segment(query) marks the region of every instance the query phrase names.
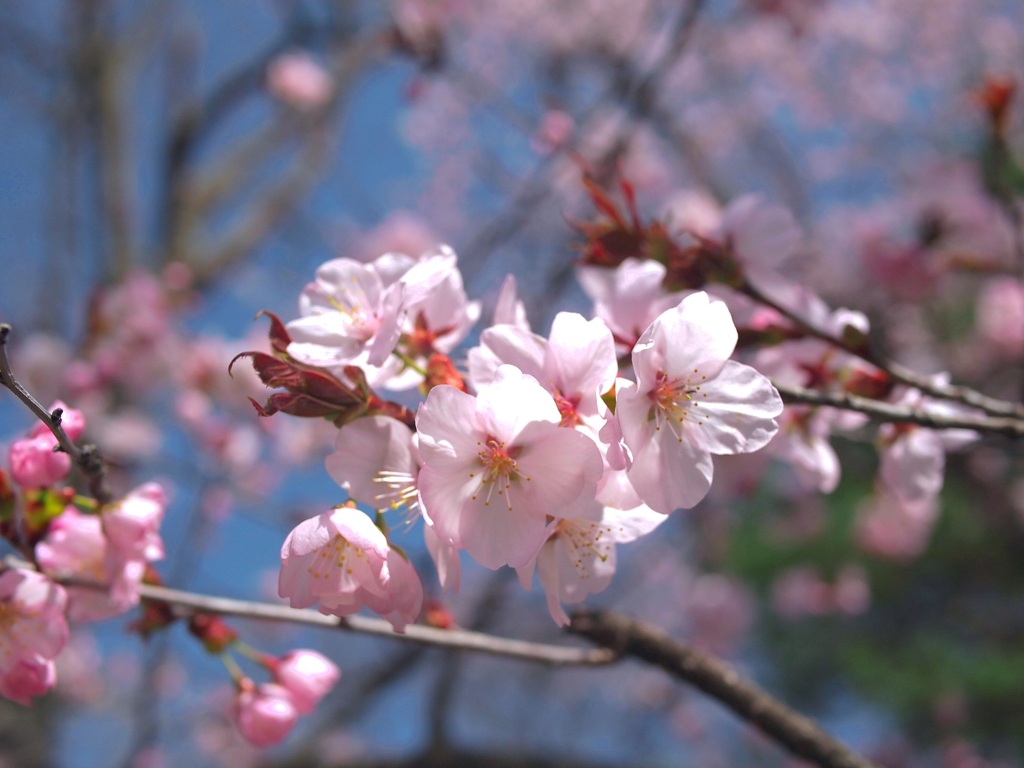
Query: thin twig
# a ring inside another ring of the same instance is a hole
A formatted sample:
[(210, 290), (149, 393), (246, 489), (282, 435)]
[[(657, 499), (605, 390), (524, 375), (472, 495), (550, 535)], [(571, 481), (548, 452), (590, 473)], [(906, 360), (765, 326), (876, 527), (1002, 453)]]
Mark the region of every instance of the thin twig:
[(950, 416), (896, 405), (847, 393), (832, 393), (781, 384), (773, 382), (786, 403), (826, 406), (858, 412), (889, 423), (908, 423), (936, 429), (964, 429), (1004, 435), (1015, 438), (1024, 437), (1024, 421), (1010, 417), (990, 417)]
[(891, 361), (884, 361), (869, 351), (851, 345), (810, 323), (785, 306), (767, 296), (749, 282), (745, 282), (740, 290), (754, 300), (775, 310), (807, 335), (822, 341), (857, 357), (877, 368), (897, 383), (912, 387), (934, 397), (958, 402), (980, 409), (993, 416), (1005, 416), (1024, 420), (1024, 405), (1019, 404), (986, 395), (966, 386), (942, 383)]
[[(186, 618), (202, 613), (337, 629), (407, 641), (421, 645), (476, 652), (556, 666), (598, 666), (610, 664), (618, 659), (618, 654), (608, 649), (592, 649), (553, 645), (500, 637), (475, 631), (437, 628), (424, 625), (408, 625), (403, 633), (396, 632), (387, 620), (361, 616), (337, 617), (309, 609), (295, 609), (285, 605), (227, 598), (143, 583), (138, 586), (141, 600), (162, 603), (170, 607), (176, 618)], [(104, 591), (110, 589), (108, 585), (71, 575), (49, 574), (56, 584)], [(13, 556), (8, 556), (0, 560), (0, 573), (6, 568), (36, 570), (33, 564)]]
[(615, 613), (597, 611), (574, 614), (568, 631), (618, 653), (645, 661), (693, 685), (730, 709), (744, 720), (758, 727), (767, 735), (794, 755), (812, 762), (823, 768), (878, 768), (875, 764), (858, 755), (823, 731), (816, 723), (795, 711), (740, 675), (734, 668), (705, 652), (675, 641), (654, 627)]
[(84, 474), (91, 494), (101, 505), (113, 501), (113, 496), (106, 483), (105, 466), (98, 450), (94, 444), (85, 444), (79, 447), (68, 436), (61, 423), (62, 410), (58, 408), (52, 414), (36, 400), (15, 377), (11, 368), (6, 350), (6, 342), (12, 328), (8, 323), (0, 323), (0, 384), (10, 390), (51, 432), (57, 440), (61, 450), (67, 453)]
[(340, 617), (325, 615), (310, 609), (294, 609), (287, 606), (212, 596), (143, 584), (140, 593), (143, 599), (165, 602), (184, 615), (201, 612), (340, 629), (457, 650), (466, 650), (554, 665), (604, 665), (616, 660), (614, 652), (549, 645), (500, 637), (465, 630), (443, 629), (420, 625), (408, 625), (404, 633), (396, 633), (386, 620), (359, 616)]

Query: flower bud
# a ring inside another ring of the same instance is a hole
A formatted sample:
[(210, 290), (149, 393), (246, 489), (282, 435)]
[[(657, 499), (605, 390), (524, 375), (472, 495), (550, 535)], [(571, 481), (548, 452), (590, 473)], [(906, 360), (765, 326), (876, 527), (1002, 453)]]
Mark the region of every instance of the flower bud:
[(19, 662), (0, 674), (0, 695), (14, 701), (27, 706), (31, 705), (33, 697), (39, 696), (44, 694), (54, 687), (56, 680), (55, 666), (53, 661), (44, 659), (36, 654), (31, 657), (22, 657)]
[(270, 665), (276, 682), (288, 690), (299, 713), (306, 714), (312, 711), (319, 702), (331, 689), (340, 677), (340, 671), (334, 663), (318, 652), (306, 649), (299, 649), (290, 652), (279, 659), (273, 660)]
[(246, 678), (243, 682), (235, 703), (235, 721), (241, 734), (248, 742), (257, 747), (266, 747), (279, 743), (287, 737), (296, 722), (299, 713), (287, 689), (282, 686), (270, 683), (256, 686)]
[(58, 442), (51, 433), (47, 432), (37, 436), (15, 441), (11, 446), (9, 452), (10, 473), (13, 480), (23, 487), (40, 488), (52, 485), (63, 479), (69, 474), (71, 467), (71, 457), (63, 452), (54, 452)]

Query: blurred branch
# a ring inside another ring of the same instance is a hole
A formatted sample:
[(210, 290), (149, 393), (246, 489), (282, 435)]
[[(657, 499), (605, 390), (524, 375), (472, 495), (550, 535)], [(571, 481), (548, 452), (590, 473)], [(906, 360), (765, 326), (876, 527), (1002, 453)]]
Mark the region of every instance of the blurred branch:
[(86, 444), (79, 447), (70, 439), (61, 424), (62, 409), (58, 408), (51, 413), (36, 400), (15, 377), (11, 368), (6, 350), (6, 341), (12, 329), (8, 323), (0, 323), (0, 384), (10, 390), (51, 432), (57, 440), (61, 450), (70, 455), (73, 461), (84, 472), (91, 494), (101, 505), (113, 501), (113, 496), (106, 484), (105, 467), (98, 450), (94, 444)]
[(782, 304), (770, 298), (746, 280), (739, 290), (750, 298), (775, 310), (804, 334), (818, 339), (861, 359), (882, 371), (897, 383), (912, 387), (934, 397), (959, 402), (979, 409), (992, 416), (1024, 419), (1024, 405), (1014, 403), (985, 395), (969, 387), (943, 383), (918, 373), (895, 362), (882, 360), (869, 350), (851, 345), (810, 323)]
[(570, 633), (584, 637), (623, 656), (632, 656), (662, 669), (672, 675), (693, 685), (730, 709), (744, 720), (754, 725), (794, 755), (810, 761), (823, 768), (878, 768), (873, 763), (856, 754), (824, 732), (815, 722), (791, 709), (754, 684), (742, 678), (734, 668), (705, 652), (673, 640), (657, 628), (612, 612), (593, 611), (575, 613), (568, 629)]
[(881, 421), (893, 423), (908, 423), (936, 429), (964, 429), (1005, 435), (1014, 438), (1024, 437), (1024, 421), (1010, 417), (988, 417), (948, 416), (900, 406), (847, 393), (831, 393), (774, 383), (785, 402), (789, 403), (831, 407), (859, 412)]
[[(194, 146), (239, 100), (260, 85), (269, 57), (288, 46), (287, 41), (253, 61), (251, 65), (227, 79), (198, 107), (190, 110), (179, 120), (167, 147), (167, 199), (165, 215), (165, 261), (180, 260), (192, 266), (199, 284), (208, 282), (250, 253), (275, 228), (287, 218), (324, 172), (339, 117), (334, 114), (354, 83), (356, 75), (367, 67), (370, 60), (389, 42), (386, 35), (374, 32), (356, 40), (342, 39), (343, 48), (331, 73), (335, 88), (328, 103), (307, 115), (285, 110), (276, 111), (273, 121), (220, 160), (217, 166), (201, 175), (189, 175), (186, 165)], [(215, 243), (202, 244), (202, 231), (208, 228), (215, 211), (233, 198), (244, 198), (256, 184), (257, 175), (293, 135), (298, 139), (298, 149), (283, 175), (266, 186), (251, 203), (243, 203), (246, 211)]]

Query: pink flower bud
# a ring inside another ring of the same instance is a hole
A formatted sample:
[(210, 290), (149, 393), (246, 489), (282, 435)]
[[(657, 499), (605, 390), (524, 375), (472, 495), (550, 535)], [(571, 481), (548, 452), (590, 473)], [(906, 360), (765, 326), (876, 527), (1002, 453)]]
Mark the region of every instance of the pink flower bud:
[(288, 736), (298, 717), (299, 712), (288, 690), (280, 685), (270, 683), (254, 686), (253, 681), (246, 679), (243, 683), (235, 703), (235, 721), (241, 734), (248, 742), (257, 747), (266, 747), (280, 742)]
[[(74, 442), (81, 437), (85, 429), (85, 418), (82, 411), (70, 408), (67, 404), (60, 400), (55, 400), (48, 410), (52, 414), (57, 408), (62, 410), (61, 425), (69, 438)], [(48, 425), (38, 422), (30, 433), (31, 438), (43, 435), (51, 434)]]
[(333, 86), (331, 77), (313, 57), (304, 52), (292, 52), (279, 55), (269, 65), (267, 71), (267, 89), (273, 96), (292, 107), (299, 109), (314, 109), (324, 106), (330, 98)]
[(31, 657), (24, 658), (0, 675), (0, 695), (26, 706), (31, 705), (33, 697), (39, 696), (44, 694), (54, 687), (56, 680), (56, 672), (54, 662), (35, 655)]
[(150, 562), (164, 558), (164, 549), (160, 533), (166, 502), (164, 491), (159, 484), (150, 482), (138, 487), (117, 503), (104, 508), (102, 517), (104, 533), (111, 547), (127, 560), (139, 560)]
[(9, 452), (9, 460), (11, 476), (15, 482), (24, 487), (40, 488), (55, 484), (67, 476), (71, 468), (71, 458), (67, 453), (54, 451), (58, 441), (51, 433), (47, 432), (37, 436), (15, 441), (11, 446)]
[(272, 670), (276, 681), (289, 692), (298, 712), (304, 714), (311, 712), (319, 702), (330, 690), (340, 677), (340, 671), (334, 663), (318, 652), (306, 649), (292, 651), (272, 663)]

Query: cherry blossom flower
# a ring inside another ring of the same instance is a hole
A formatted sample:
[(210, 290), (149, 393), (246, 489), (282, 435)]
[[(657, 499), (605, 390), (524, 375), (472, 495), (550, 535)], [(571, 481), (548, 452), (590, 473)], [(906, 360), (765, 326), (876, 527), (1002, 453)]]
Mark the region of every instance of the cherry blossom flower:
[(499, 366), (492, 384), (474, 398), (449, 385), (432, 388), (416, 417), (423, 465), (418, 482), (428, 517), (439, 537), (452, 546), (465, 549), (483, 566), (494, 569), (504, 565), (520, 566), (532, 559), (546, 539), (546, 517), (570, 517), (591, 506), (602, 469), (601, 456), (594, 442), (575, 430), (558, 428), (561, 416), (553, 399), (535, 380), (511, 365)]
[(126, 560), (135, 560), (149, 562), (164, 558), (164, 548), (160, 532), (160, 526), (163, 520), (166, 503), (164, 491), (158, 483), (150, 482), (136, 488), (121, 500), (103, 508), (101, 517), (103, 531), (109, 544)]
[(68, 640), (68, 627), (65, 617), (67, 598), (66, 591), (43, 574), (22, 569), (11, 569), (0, 573), (0, 676), (6, 677), (22, 660), (33, 666), (38, 659), (51, 660), (60, 653)]
[(0, 695), (27, 706), (31, 705), (32, 698), (45, 694), (56, 685), (56, 669), (53, 661), (42, 657), (36, 654), (21, 658), (14, 666), (0, 672)]
[(367, 264), (345, 258), (331, 260), (317, 269), (316, 280), (305, 288), (300, 299), (301, 317), (286, 324), (292, 340), (287, 353), (305, 364), (329, 368), (349, 364), (363, 366), (369, 385), (404, 390), (421, 382), (423, 377), (392, 354), (402, 339), (401, 354), (420, 364), (432, 353), (451, 351), (465, 336), (479, 315), (479, 304), (467, 300), (454, 252), (445, 245), (424, 254), (417, 260), (403, 254), (388, 253)]
[(443, 245), (426, 253), (399, 279), (404, 288), (404, 301), (399, 319), (401, 335), (400, 352), (415, 364), (382, 382), (382, 386), (395, 390), (408, 389), (422, 382), (422, 375), (416, 368), (423, 368), (433, 353), (447, 353), (453, 350), (466, 336), (480, 316), (480, 302), (469, 301), (465, 291), (455, 252), (447, 246)]
[(982, 339), (1001, 355), (1011, 359), (1017, 359), (1024, 351), (1024, 287), (1018, 279), (1004, 277), (990, 280), (986, 283), (977, 300), (976, 320), (977, 330)]
[[(386, 416), (372, 416), (358, 419), (345, 426), (337, 435), (334, 452), (326, 458), (325, 464), (331, 477), (348, 492), (353, 500), (369, 505), (380, 512), (405, 510), (409, 524), (421, 515), (422, 505), (418, 484), (420, 461), (414, 433), (404, 424)], [(455, 549), (439, 539), (429, 523), (424, 526), (424, 535), (428, 549), (435, 563), (442, 587), (457, 591), (460, 577), (460, 563)]]
[(783, 207), (766, 202), (758, 195), (744, 195), (731, 202), (724, 211), (718, 234), (726, 242), (748, 270), (752, 268), (758, 275), (766, 268), (779, 268), (793, 255), (802, 238), (802, 233), (792, 214)]
[(424, 592), (419, 575), (403, 553), (393, 547), (389, 550), (387, 562), (388, 576), (385, 586), (387, 593), (383, 597), (369, 592), (366, 597), (366, 603), (369, 608), (390, 622), (396, 632), (404, 632), (406, 625), (415, 622), (419, 617), (422, 608)]
[(535, 566), (546, 595), (549, 613), (558, 625), (565, 626), (570, 621), (561, 603), (577, 604), (585, 600), (587, 596), (604, 591), (610, 584), (616, 568), (616, 544), (629, 542), (651, 532), (667, 518), (645, 506), (625, 511), (604, 507), (599, 520), (563, 518), (552, 523), (549, 536), (536, 557), (524, 566), (517, 569), (521, 584), (529, 588)]
[(107, 586), (107, 590), (83, 587), (69, 587), (68, 618), (74, 621), (93, 621), (108, 618), (125, 612), (139, 602), (139, 586), (146, 565), (141, 560), (127, 559), (110, 545), (103, 531), (100, 516), (81, 513), (70, 505), (64, 512), (50, 523), (46, 536), (36, 546), (35, 553), (40, 566), (48, 573), (75, 576)]
[(64, 479), (71, 471), (71, 458), (67, 453), (56, 450), (58, 446), (57, 438), (49, 432), (37, 436), (16, 440), (11, 445), (8, 456), (11, 478), (22, 487), (39, 488), (50, 486)]
[[(945, 456), (947, 451), (961, 448), (977, 439), (977, 433), (970, 430), (935, 430), (911, 424), (883, 424), (879, 429), (880, 453), (880, 477), (884, 484), (902, 501), (912, 503), (937, 497), (942, 489), (944, 478)], [(954, 416), (977, 415), (975, 410), (953, 403), (935, 400), (922, 395), (919, 390), (907, 389), (894, 398), (895, 403), (912, 409), (928, 411), (937, 415)], [(948, 376), (935, 377), (939, 383), (947, 383)]]
[(404, 285), (396, 280), (413, 265), (413, 260), (407, 256), (387, 254), (366, 265), (346, 257), (328, 261), (317, 269), (315, 281), (305, 287), (300, 298), (300, 318), (287, 323), (287, 328), (292, 340), (287, 353), (305, 364), (327, 367), (350, 363), (381, 367), (393, 351), (400, 335), (399, 317), (404, 301)]
[(315, 59), (303, 50), (277, 55), (267, 67), (266, 83), (268, 91), (276, 98), (288, 105), (297, 109), (310, 110), (324, 106), (330, 99), (333, 88), (332, 78)]
[(517, 282), (513, 274), (508, 274), (504, 280), (498, 294), (495, 304), (493, 319), (493, 325), (511, 325), (526, 331), (530, 330), (524, 304), (518, 297), (517, 288)]
[(931, 533), (938, 516), (938, 502), (936, 497), (927, 496), (912, 500), (903, 500), (881, 483), (875, 493), (859, 508), (855, 526), (858, 545), (866, 552), (876, 556), (894, 560), (909, 560), (921, 554), (927, 546)]
[(300, 649), (287, 652), (282, 658), (269, 660), (269, 666), (276, 682), (287, 691), (299, 714), (311, 713), (321, 699), (331, 690), (340, 677), (340, 670), (332, 661), (316, 651), (305, 649)]
[[(58, 450), (58, 441), (46, 424), (37, 421), (26, 439), (14, 441), (9, 450), (9, 463), (12, 479), (23, 487), (40, 488), (52, 485), (67, 477), (71, 469), (71, 458), (67, 453)], [(69, 408), (63, 401), (57, 400), (50, 406), (49, 413), (58, 409), (62, 410), (61, 424), (69, 439), (74, 442), (78, 440), (85, 428), (85, 418), (81, 411)]]
[(725, 303), (710, 300), (705, 292), (688, 295), (676, 308), (664, 312), (642, 335), (631, 355), (637, 383), (619, 385), (616, 414), (624, 441), (633, 457), (627, 476), (644, 502), (657, 511), (670, 514), (674, 509), (692, 507), (705, 496), (710, 487), (713, 469), (711, 454), (749, 453), (763, 447), (777, 431), (776, 417), (782, 412), (782, 400), (767, 378), (748, 366), (729, 360), (737, 340), (737, 332)]
[(605, 324), (600, 318), (588, 321), (577, 313), (561, 312), (555, 316), (548, 340), (511, 325), (494, 326), (482, 332), (481, 345), (469, 351), (470, 380), (479, 391), (492, 382), (499, 365), (510, 363), (534, 378), (553, 396), (561, 415), (561, 426), (580, 427), (586, 425), (594, 438), (606, 419), (607, 409), (600, 396), (609, 390), (615, 382), (617, 367), (613, 337)]
[(299, 523), (287, 536), (281, 550), (282, 566), (279, 577), (279, 596), (288, 599), (292, 608), (303, 608), (316, 605), (323, 614), (345, 616), (356, 612), (366, 604), (369, 596), (385, 599), (389, 596), (385, 584), (388, 578), (387, 564), (389, 549), (386, 537), (363, 512), (351, 507), (339, 507)]
[(642, 334), (661, 313), (677, 305), (685, 294), (680, 292), (668, 293), (662, 288), (667, 269), (657, 261), (627, 258), (614, 271), (603, 267), (581, 266), (577, 269), (577, 277), (583, 289), (595, 304), (594, 314), (607, 324), (615, 339), (617, 352), (621, 354), (628, 353)]
[(234, 706), (234, 719), (241, 735), (250, 743), (257, 747), (267, 747), (283, 741), (288, 735), (298, 719), (299, 711), (288, 689), (281, 685), (270, 683), (255, 685), (252, 680), (244, 679), (241, 684)]

